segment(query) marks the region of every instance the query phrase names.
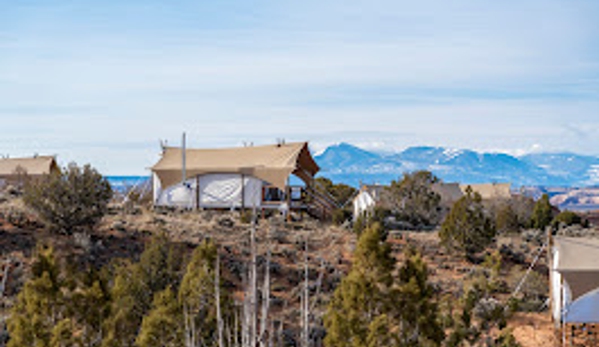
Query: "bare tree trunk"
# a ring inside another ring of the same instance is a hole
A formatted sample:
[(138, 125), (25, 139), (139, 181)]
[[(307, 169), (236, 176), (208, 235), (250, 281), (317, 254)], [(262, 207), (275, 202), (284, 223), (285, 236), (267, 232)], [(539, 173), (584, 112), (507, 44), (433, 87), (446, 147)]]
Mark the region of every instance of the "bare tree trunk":
[(0, 299), (4, 298), (4, 294), (6, 290), (6, 286), (8, 281), (10, 266), (11, 268), (11, 259), (8, 259), (5, 263), (3, 274), (2, 281), (0, 285)]
[(250, 301), (249, 294), (250, 296), (249, 283), (249, 276), (250, 272), (248, 269), (248, 273), (244, 276), (248, 280), (245, 280), (244, 289), (244, 297), (242, 310), (243, 310), (242, 324), (241, 329), (242, 327), (242, 335), (241, 337), (242, 347), (249, 347), (250, 345)]
[(239, 338), (240, 340), (239, 331), (239, 310), (236, 306), (235, 310), (234, 321), (234, 325), (233, 329), (234, 333), (234, 347), (240, 347), (239, 344)]
[[(250, 289), (251, 290), (250, 297), (250, 341), (251, 347), (256, 347), (257, 333), (257, 273), (256, 250), (256, 224), (255, 219), (252, 224), (251, 233), (251, 266)], [(252, 214), (255, 216), (255, 212)]]
[(217, 254), (215, 270), (215, 290), (217, 317), (217, 323), (218, 345), (220, 347), (224, 347), (223, 334), (223, 322), (221, 308), (220, 285), (220, 258), (217, 250)]
[(260, 335), (260, 347), (266, 347), (266, 343), (268, 338), (267, 333), (270, 335), (268, 328), (268, 319), (270, 300), (270, 266), (271, 256), (270, 245), (270, 241), (267, 241), (267, 252), (265, 268), (265, 274), (263, 287), (262, 294), (262, 310), (261, 314)]
[(267, 347), (273, 347), (274, 339), (274, 331), (275, 333), (274, 325), (274, 321), (271, 320), (270, 323), (268, 338), (268, 342)]
[(308, 255), (308, 242), (307, 237), (305, 242), (304, 263), (304, 288), (302, 299), (302, 347), (309, 347), (309, 314), (310, 309), (309, 300), (309, 278)]
[(310, 311), (313, 312), (315, 311), (318, 298), (320, 295), (322, 288), (322, 283), (325, 271), (325, 263), (321, 256), (321, 264), (319, 276), (316, 283), (316, 293), (315, 293), (312, 305), (310, 307)]

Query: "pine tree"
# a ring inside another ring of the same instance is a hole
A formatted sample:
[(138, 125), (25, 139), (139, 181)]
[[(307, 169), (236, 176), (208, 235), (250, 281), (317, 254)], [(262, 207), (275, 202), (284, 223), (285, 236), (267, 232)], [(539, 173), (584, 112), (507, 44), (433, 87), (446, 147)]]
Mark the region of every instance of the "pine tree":
[(381, 240), (382, 228), (379, 224), (375, 224), (365, 230), (359, 240), (354, 256), (354, 263), (350, 272), (336, 290), (325, 316), (325, 326), (327, 330), (325, 345), (331, 347), (357, 347), (379, 342), (388, 338), (382, 338), (376, 333), (390, 330), (388, 325), (382, 326), (387, 320), (375, 320), (375, 318), (386, 314), (393, 305), (391, 296), (393, 280), (392, 273), (396, 263), (390, 254), (390, 248), (388, 244)]
[(173, 292), (170, 287), (161, 292), (157, 293), (153, 301), (152, 308), (148, 315), (144, 317), (139, 335), (136, 341), (136, 345), (140, 347), (178, 347), (183, 346), (183, 332), (181, 328), (181, 323), (182, 319), (179, 305)]
[(11, 311), (11, 316), (8, 322), (8, 327), (10, 338), (7, 347), (38, 346), (42, 347), (49, 346), (53, 338), (53, 329), (64, 317), (64, 310), (62, 289), (63, 285), (59, 265), (56, 259), (52, 248), (38, 247), (36, 259), (32, 267), (32, 277), (25, 284), (18, 296), (17, 301)]
[(440, 180), (429, 171), (417, 171), (412, 173), (405, 173), (401, 181), (392, 181), (391, 185), (386, 189), (383, 195), (383, 199), (398, 219), (407, 222), (416, 227), (422, 227), (438, 225), (441, 215), (441, 196), (432, 190), (433, 185)]
[(211, 341), (215, 338), (216, 326), (215, 283), (214, 269), (216, 262), (217, 250), (214, 244), (209, 241), (205, 241), (195, 249), (184, 276), (179, 289), (179, 301), (183, 311), (185, 342), (185, 346), (196, 346), (200, 344), (205, 345), (207, 341)]
[(512, 206), (511, 203), (507, 202), (498, 208), (495, 219), (496, 228), (499, 233), (514, 233), (519, 231), (520, 227), (520, 222), (517, 215)]
[(550, 202), (548, 194), (544, 194), (536, 203), (533, 210), (533, 214), (531, 220), (532, 227), (538, 229), (543, 230), (550, 225), (553, 219), (553, 207)]
[(73, 335), (74, 327), (73, 323), (71, 319), (65, 318), (57, 323), (53, 328), (51, 334), (51, 339), (49, 347), (71, 347), (80, 346), (77, 340)]
[(496, 229), (491, 220), (487, 215), (483, 206), (481, 196), (469, 187), (466, 190), (466, 195), (459, 199), (452, 207), (450, 212), (443, 223), (439, 235), (441, 241), (447, 248), (457, 250), (466, 256), (469, 257), (482, 250), (492, 243), (496, 234)]
[(106, 335), (101, 346), (108, 347), (126, 347), (133, 346), (143, 319), (151, 307), (154, 294), (164, 290), (167, 286), (177, 284), (178, 272), (181, 260), (174, 255), (175, 251), (165, 234), (158, 234), (152, 238), (140, 258), (139, 263), (130, 264), (126, 263), (116, 268), (116, 273), (110, 293), (112, 301), (111, 306), (111, 312), (105, 324)]
[(410, 249), (407, 254), (407, 258), (405, 262), (399, 270), (399, 282), (398, 305), (402, 308), (398, 311), (400, 324), (400, 336), (401, 346), (412, 346), (439, 345), (443, 340), (445, 336), (439, 321), (439, 317), (437, 305), (434, 301), (434, 289), (428, 281), (428, 269), (420, 254)]
[(71, 295), (70, 300), (70, 309), (72, 316), (80, 330), (80, 338), (82, 346), (91, 347), (100, 346), (104, 335), (104, 320), (108, 317), (110, 300), (108, 289), (105, 282), (95, 271), (91, 270), (86, 273), (83, 279), (80, 279), (77, 287)]
[(118, 266), (115, 271), (115, 275), (112, 286), (110, 290), (111, 302), (111, 306), (110, 315), (105, 322), (105, 326), (106, 334), (102, 342), (102, 347), (132, 347), (144, 313), (135, 293), (140, 292), (140, 284), (134, 274), (135, 264), (124, 263)]
[(412, 251), (408, 252), (406, 261), (399, 270), (399, 275), (394, 278), (395, 260), (391, 255), (389, 244), (382, 240), (383, 231), (379, 224), (375, 224), (365, 230), (356, 247), (352, 269), (336, 290), (325, 316), (325, 326), (327, 330), (325, 345), (329, 347), (420, 346), (439, 346), (444, 337), (444, 333), (440, 325), (437, 306), (434, 300), (434, 290), (428, 282), (428, 270), (420, 255)]

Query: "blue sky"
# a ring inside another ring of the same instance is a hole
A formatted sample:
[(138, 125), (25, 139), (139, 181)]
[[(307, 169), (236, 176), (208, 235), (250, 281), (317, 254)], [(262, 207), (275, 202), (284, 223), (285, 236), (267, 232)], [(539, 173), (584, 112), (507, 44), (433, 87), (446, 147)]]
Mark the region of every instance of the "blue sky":
[(570, 151), (599, 156), (599, 2), (589, 0), (473, 1), (185, 1), (116, 1), (0, 1), (0, 153), (15, 156), (37, 153), (57, 154), (62, 162), (90, 162), (106, 174), (144, 174), (158, 157), (160, 138), (177, 145), (184, 130), (192, 146), (236, 146), (245, 142), (272, 143), (277, 139), (310, 140), (315, 151), (335, 142), (347, 141), (369, 149), (392, 151), (415, 145), (437, 145), (520, 154), (531, 151)]

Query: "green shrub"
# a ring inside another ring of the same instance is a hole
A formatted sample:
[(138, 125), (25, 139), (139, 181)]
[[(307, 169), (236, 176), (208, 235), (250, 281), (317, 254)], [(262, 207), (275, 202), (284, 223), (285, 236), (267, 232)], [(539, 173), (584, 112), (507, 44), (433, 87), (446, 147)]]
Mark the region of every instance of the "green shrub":
[(336, 225), (341, 225), (352, 218), (352, 213), (350, 210), (346, 209), (341, 209), (341, 208), (333, 211), (332, 218), (333, 223)]
[(563, 211), (556, 216), (553, 221), (553, 225), (555, 226), (559, 226), (561, 224), (565, 224), (563, 225), (569, 226), (578, 224), (578, 225), (582, 224), (582, 218), (577, 214), (571, 211)]
[(60, 232), (70, 234), (76, 231), (89, 231), (104, 215), (107, 211), (107, 205), (112, 196), (112, 190), (107, 180), (93, 168), (88, 165), (80, 167), (72, 163), (60, 173), (49, 175), (38, 181), (30, 182), (25, 188), (23, 200), (28, 206), (35, 210), (47, 225)]
[(533, 214), (531, 220), (532, 227), (540, 230), (544, 230), (548, 226), (550, 225), (553, 219), (553, 207), (550, 202), (548, 194), (544, 194), (536, 203), (533, 210)]
[(454, 205), (442, 225), (439, 234), (442, 243), (446, 248), (456, 250), (462, 253), (468, 258), (481, 251), (494, 242), (496, 231), (493, 221), (488, 216), (483, 206), (481, 196), (468, 187), (466, 191), (466, 195), (459, 199)]
[(366, 228), (367, 226), (367, 217), (363, 214), (362, 214), (355, 219), (353, 223), (353, 230), (356, 235), (360, 236)]
[(439, 182), (438, 178), (428, 171), (416, 171), (416, 172), (404, 174), (401, 180), (392, 181), (390, 186), (385, 189), (382, 195), (382, 202), (389, 207), (393, 215), (400, 221), (408, 223), (414, 227), (419, 228), (434, 226), (438, 225), (441, 219), (442, 210), (441, 205), (441, 196), (433, 190), (433, 185)]
[(249, 210), (247, 209), (242, 211), (240, 215), (240, 222), (244, 224), (250, 224), (252, 221), (253, 214), (252, 210)]

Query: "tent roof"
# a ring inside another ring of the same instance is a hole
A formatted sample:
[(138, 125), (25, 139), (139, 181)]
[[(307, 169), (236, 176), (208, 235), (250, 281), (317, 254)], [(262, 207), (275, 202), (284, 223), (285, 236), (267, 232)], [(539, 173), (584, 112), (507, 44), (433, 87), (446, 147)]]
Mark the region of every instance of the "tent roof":
[[(307, 183), (320, 169), (315, 162), (310, 153), (307, 142), (273, 145), (215, 149), (186, 149), (186, 178), (191, 178), (200, 175), (214, 173), (234, 173), (250, 175), (270, 183), (283, 189), (290, 174), (295, 174)], [(182, 169), (182, 149), (177, 147), (166, 147), (162, 157), (151, 169), (158, 176), (163, 186), (169, 186), (181, 181)]]
[(599, 306), (599, 288), (589, 292), (579, 298), (570, 305), (566, 310), (564, 320), (568, 323), (592, 323), (599, 322), (599, 310), (597, 309)]
[(554, 244), (559, 254), (558, 264), (556, 270), (560, 272), (573, 271), (577, 272), (586, 271), (599, 272), (599, 239), (566, 237), (554, 237)]
[(507, 199), (511, 197), (511, 183), (486, 183), (484, 184), (460, 184), (460, 188), (464, 194), (468, 186), (472, 187), (473, 192), (477, 192), (481, 195), (482, 199)]
[(435, 192), (440, 195), (442, 201), (447, 202), (454, 202), (460, 199), (464, 194), (460, 187), (459, 183), (449, 183), (439, 182), (433, 184), (431, 188)]
[(563, 277), (571, 291), (572, 299), (576, 300), (585, 294), (595, 289), (599, 288), (599, 239), (566, 237), (554, 237), (554, 249), (556, 250), (557, 264), (554, 269), (563, 275)]
[(22, 158), (4, 158), (0, 159), (0, 176), (12, 176), (19, 173), (18, 171), (22, 169), (29, 175), (42, 175), (51, 173), (53, 170), (58, 168), (54, 156), (36, 156), (38, 157)]

